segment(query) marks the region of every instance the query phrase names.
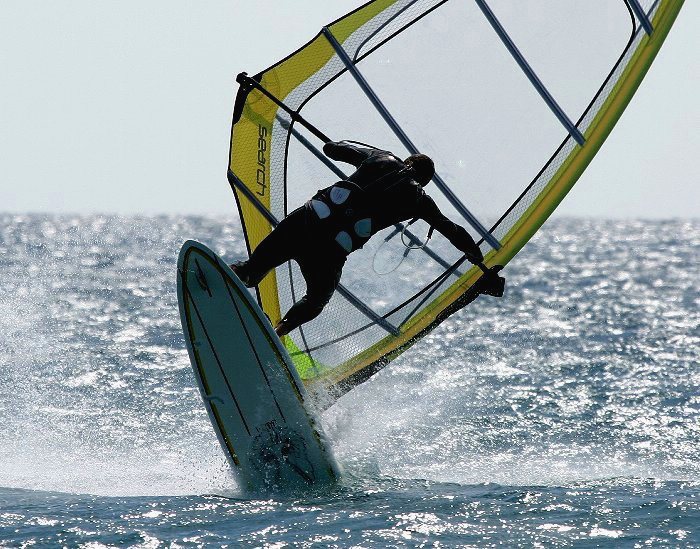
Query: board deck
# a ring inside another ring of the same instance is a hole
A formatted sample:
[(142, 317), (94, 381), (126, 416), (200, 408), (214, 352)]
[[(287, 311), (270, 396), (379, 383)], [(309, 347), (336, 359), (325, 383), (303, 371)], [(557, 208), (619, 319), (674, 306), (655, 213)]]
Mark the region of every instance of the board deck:
[(339, 476), (339, 470), (319, 425), (305, 404), (306, 393), (289, 356), (257, 302), (234, 273), (216, 254), (200, 243), (189, 240), (182, 246), (178, 262), (178, 299), (183, 330), (190, 358), (202, 397), (221, 445), (231, 464), (249, 488), (276, 487), (305, 487), (335, 482)]

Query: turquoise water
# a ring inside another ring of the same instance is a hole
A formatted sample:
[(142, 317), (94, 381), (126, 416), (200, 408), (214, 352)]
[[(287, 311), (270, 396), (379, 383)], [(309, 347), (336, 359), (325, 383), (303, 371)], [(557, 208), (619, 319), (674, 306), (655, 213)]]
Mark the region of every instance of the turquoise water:
[(237, 224), (223, 218), (56, 216), (0, 214), (0, 543), (7, 546), (219, 546), (318, 547), (599, 546), (700, 546), (700, 221), (621, 221), (566, 219), (550, 222), (505, 271), (509, 286), (503, 300), (481, 299), (455, 316), (370, 381), (343, 398), (321, 417), (345, 473), (341, 485), (330, 491), (293, 494), (243, 494), (232, 478), (196, 389), (180, 330), (175, 291), (175, 261), (182, 241), (196, 237), (231, 260), (244, 255)]

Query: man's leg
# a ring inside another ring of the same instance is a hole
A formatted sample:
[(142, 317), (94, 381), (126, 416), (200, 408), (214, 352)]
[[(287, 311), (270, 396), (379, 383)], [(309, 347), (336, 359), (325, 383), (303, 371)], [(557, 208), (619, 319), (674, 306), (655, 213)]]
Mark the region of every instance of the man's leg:
[(236, 273), (244, 284), (248, 287), (257, 286), (269, 271), (285, 262), (290, 260), (296, 255), (300, 243), (306, 239), (306, 212), (301, 208), (294, 211), (281, 221), (277, 226), (258, 246), (247, 261), (231, 265), (232, 270)]
[(305, 258), (297, 259), (307, 286), (307, 294), (289, 310), (275, 328), (276, 332), (280, 337), (289, 333), (301, 325), (317, 317), (328, 303), (339, 283), (345, 259), (330, 262), (324, 261), (328, 258), (322, 249), (312, 260)]

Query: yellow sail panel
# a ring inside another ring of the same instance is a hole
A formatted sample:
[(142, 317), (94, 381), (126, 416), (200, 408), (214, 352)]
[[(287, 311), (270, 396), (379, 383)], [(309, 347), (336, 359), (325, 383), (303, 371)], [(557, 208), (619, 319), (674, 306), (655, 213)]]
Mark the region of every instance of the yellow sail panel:
[[(229, 170), (264, 209), (271, 210), (270, 188), (270, 140), (277, 107), (258, 92), (254, 90), (248, 97), (244, 111), (235, 126), (235, 131), (232, 136)], [(272, 230), (272, 224), (261, 213), (259, 208), (234, 185), (233, 188), (237, 196), (241, 218), (245, 229), (247, 243), (250, 251), (254, 250), (259, 244)], [(259, 286), (261, 305), (273, 321), (279, 320), (280, 312), (275, 277), (267, 277)]]

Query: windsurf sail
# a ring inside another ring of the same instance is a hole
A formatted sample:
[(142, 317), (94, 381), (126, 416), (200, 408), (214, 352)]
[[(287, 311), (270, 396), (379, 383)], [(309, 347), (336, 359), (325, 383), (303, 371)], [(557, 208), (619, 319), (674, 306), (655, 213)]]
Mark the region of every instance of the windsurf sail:
[[(507, 264), (551, 214), (593, 158), (632, 97), (670, 29), (684, 1), (680, 0), (555, 0), (514, 2), (509, 0), (373, 0), (323, 28), (316, 37), (289, 56), (253, 76), (241, 73), (234, 108), (228, 176), (236, 197), (250, 253), (279, 221), (316, 192), (350, 173), (353, 167), (329, 161), (320, 151), (325, 140), (357, 140), (405, 156), (417, 151), (430, 155), (436, 164), (435, 184), (426, 188), (448, 217), (468, 228), (481, 245), (487, 267)], [(348, 259), (340, 288), (321, 315), (283, 339), (303, 380), (310, 386), (324, 386), (339, 395), (366, 379), (453, 312), (473, 300), (481, 271), (474, 267), (437, 232), (428, 244), (404, 254), (406, 237), (421, 245), (429, 228), (418, 223), (386, 229)], [(268, 275), (258, 287), (259, 303), (274, 324), (306, 291), (298, 266), (289, 262)], [(373, 268), (377, 254), (407, 255), (399, 267), (379, 277)]]

